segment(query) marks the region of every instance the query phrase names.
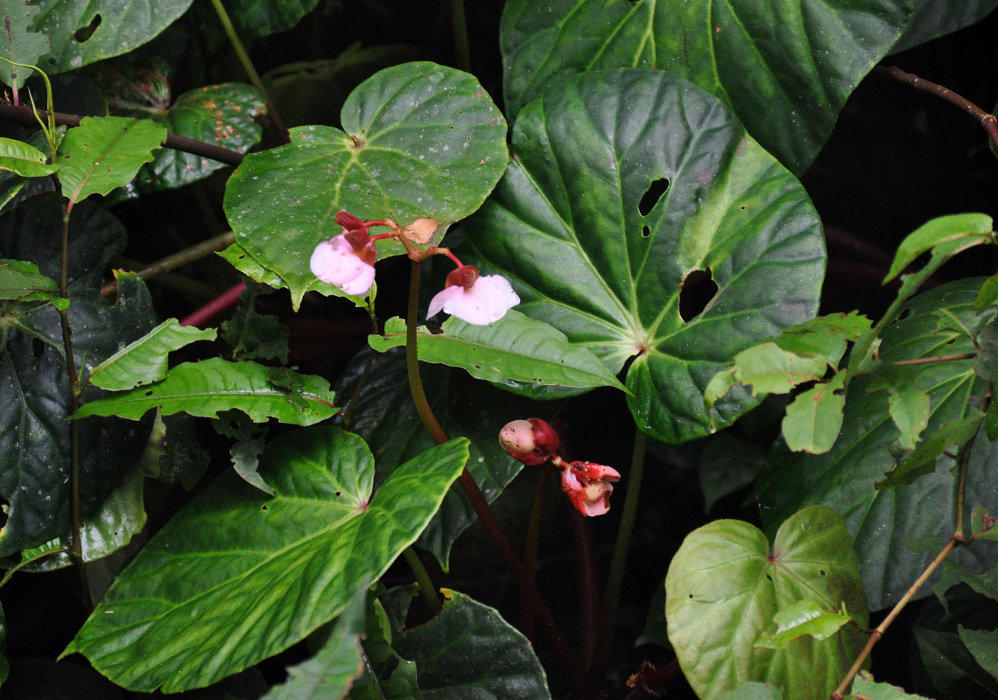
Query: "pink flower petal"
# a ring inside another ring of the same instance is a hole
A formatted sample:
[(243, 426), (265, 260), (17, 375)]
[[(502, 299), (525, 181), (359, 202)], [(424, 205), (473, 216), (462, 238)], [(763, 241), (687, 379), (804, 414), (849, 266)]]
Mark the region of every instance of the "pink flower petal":
[(609, 498), (614, 489), (610, 482), (619, 480), (620, 476), (613, 468), (587, 462), (573, 462), (562, 469), (562, 488), (575, 508), (584, 515), (589, 517), (602, 515), (608, 512), (610, 508)]
[(375, 277), (375, 267), (360, 258), (343, 233), (330, 240), (320, 243), (315, 249), (310, 260), (310, 269), (321, 281), (336, 285), (349, 295), (365, 295), (370, 289)]
[(465, 290), (462, 286), (454, 285), (446, 288), (433, 297), (428, 310), (428, 317), (432, 317), (441, 310), (474, 325), (487, 325), (501, 319), (509, 309), (521, 301), (506, 279), (498, 275), (490, 275), (478, 278), (469, 290)]

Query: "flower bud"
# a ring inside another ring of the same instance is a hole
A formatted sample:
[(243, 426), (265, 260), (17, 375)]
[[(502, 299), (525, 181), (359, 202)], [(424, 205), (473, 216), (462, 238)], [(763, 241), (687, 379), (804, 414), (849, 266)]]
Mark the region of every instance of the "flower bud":
[(542, 464), (550, 459), (557, 452), (559, 445), (559, 438), (554, 429), (546, 422), (536, 417), (524, 420), (515, 420), (509, 423), (502, 428), (499, 435), (499, 440), (504, 450), (514, 458), (530, 466)]

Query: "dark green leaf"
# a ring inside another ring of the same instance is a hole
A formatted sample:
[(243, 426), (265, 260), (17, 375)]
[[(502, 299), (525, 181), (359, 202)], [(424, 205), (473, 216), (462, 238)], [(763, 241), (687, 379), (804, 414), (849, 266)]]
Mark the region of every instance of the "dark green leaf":
[(973, 366), (975, 373), (987, 382), (995, 382), (998, 378), (998, 324), (995, 319), (991, 319), (977, 335), (977, 352), (973, 362)]
[(240, 306), (232, 316), (221, 324), (222, 339), (232, 347), (232, 357), (244, 359), (278, 359), (282, 364), (287, 364), (289, 349), (289, 331), (277, 316), (257, 313), (254, 303), (258, 297), (273, 290), (260, 285), (248, 285), (246, 290), (241, 296)]
[[(58, 165), (48, 164), (46, 154), (34, 147), (22, 141), (0, 137), (0, 170), (9, 171), (26, 178), (50, 175), (59, 169)], [(0, 60), (0, 71), (2, 71), (4, 63)], [(4, 32), (0, 32), (1, 37)]]
[(793, 639), (785, 649), (756, 648), (759, 640), (772, 625), (774, 615), (801, 600), (811, 600), (824, 610), (844, 608), (864, 628), (868, 613), (857, 561), (845, 523), (837, 513), (825, 507), (809, 507), (793, 515), (779, 529), (771, 551), (764, 535), (751, 524), (733, 520), (717, 520), (690, 533), (671, 562), (666, 579), (666, 613), (669, 635), (685, 676), (699, 697), (709, 700), (720, 697), (749, 681), (771, 683), (796, 700), (828, 698), (865, 643), (865, 636), (857, 627), (847, 626), (825, 641), (806, 636)]
[(721, 433), (710, 440), (698, 457), (698, 476), (705, 503), (705, 512), (709, 512), (715, 503), (721, 498), (745, 487), (753, 482), (767, 462), (765, 451), (757, 444), (726, 433)]
[(998, 679), (998, 631), (990, 631), (966, 629), (961, 625), (958, 629), (959, 637), (979, 665), (995, 678)]
[(876, 483), (874, 488), (881, 489), (910, 484), (920, 477), (931, 473), (936, 470), (938, 460), (952, 448), (948, 458), (953, 462), (953, 456), (961, 450), (975, 435), (983, 419), (983, 414), (971, 407), (969, 416), (944, 422), (916, 449), (899, 460), (897, 466), (885, 474), (885, 479)]
[(529, 642), (521, 633), (504, 621), (497, 611), (455, 591), (446, 590), (443, 611), (430, 622), (410, 630), (397, 639), (394, 645), (399, 654), (416, 662), (421, 696), (427, 700), (450, 700), (454, 698), (551, 698), (544, 671)]
[[(748, 137), (735, 117), (712, 97), (687, 82), (655, 70), (589, 73), (551, 88), (519, 115), (513, 138), (514, 161), (489, 201), (462, 228), (486, 268), (507, 275), (523, 301), (517, 310), (559, 328), (573, 343), (589, 347), (615, 375), (627, 365), (628, 404), (640, 428), (665, 442), (676, 443), (700, 437), (729, 424), (760, 401), (742, 388), (733, 389), (708, 412), (701, 398), (709, 380), (743, 350), (813, 316), (825, 262), (819, 220), (798, 181)], [(693, 306), (697, 286), (710, 301)]]
[[(432, 240), (438, 242), (449, 225), (476, 210), (498, 181), (508, 161), (505, 120), (482, 87), (467, 73), (426, 62), (416, 62), (384, 69), (361, 84), (348, 98), (340, 115), (344, 131), (323, 125), (291, 129), (292, 144), (248, 156), (228, 180), (224, 206), (238, 243), (261, 267), (278, 276), (291, 291), (296, 309), (304, 292), (315, 287), (316, 279), (308, 267), (315, 245), (341, 232), (332, 217), (342, 208), (362, 219), (392, 219), (404, 227), (421, 217), (437, 220), (439, 226)], [(403, 247), (391, 240), (377, 243), (381, 256), (403, 253)]]
[(230, 473), (220, 478), (164, 527), (121, 574), (65, 652), (86, 654), (94, 667), (120, 685), (133, 690), (174, 692), (208, 685), (292, 645), (343, 611), (354, 592), (381, 576), (402, 550), (413, 542), (439, 506), (444, 494), (468, 459), (467, 440), (456, 440), (434, 448), (398, 468), (371, 498), (375, 461), (359, 437), (324, 426), (287, 433), (269, 444), (260, 472), (278, 493), (271, 500)]
[(61, 143), (58, 160), (60, 181), (64, 195), (74, 204), (93, 194), (105, 195), (115, 188), (128, 184), (142, 165), (153, 159), (153, 151), (164, 142), (167, 134), (163, 126), (149, 119), (140, 120), (121, 117), (87, 117), (82, 120), (79, 126), (68, 130)]
[(998, 531), (994, 527), (998, 519), (990, 514), (989, 510), (980, 504), (975, 504), (972, 509), (971, 520), (971, 533), (978, 539), (998, 539)]
[[(443, 324), (441, 333), (431, 333), (424, 327), (419, 328), (417, 344), (419, 360), (463, 368), (474, 377), (521, 391), (552, 385), (569, 389), (586, 389), (602, 386), (624, 387), (587, 348), (573, 345), (561, 332), (545, 322), (534, 320), (511, 309), (501, 320), (487, 326), (473, 325), (452, 317)], [(386, 322), (384, 335), (369, 335), (370, 346), (381, 353), (392, 347), (404, 346), (406, 333), (405, 322), (396, 316)]]
[(509, 115), (515, 115), (527, 102), (556, 88), (570, 76), (584, 71), (623, 67), (653, 67), (687, 78), (731, 105), (754, 137), (796, 173), (805, 172), (831, 132), (845, 100), (867, 73), (899, 39), (916, 0), (850, 0), (844, 3), (785, 3), (761, 5), (750, 0), (716, 3), (709, 0), (650, 0), (642, 2), (623, 0), (560, 0), (545, 3), (517, 0), (506, 3), (499, 38), (504, 59), (504, 94)]
[(979, 21), (989, 14), (998, 4), (995, 0), (963, 0), (957, 4), (941, 3), (937, 0), (919, 0), (904, 33), (892, 48), (891, 53), (901, 52), (936, 38), (956, 31)]
[(149, 442), (141, 463), (143, 472), (150, 478), (170, 483), (178, 483), (186, 490), (191, 490), (200, 480), (208, 467), (210, 455), (201, 445), (197, 436), (196, 419), (185, 414), (169, 416), (157, 416)]
[(314, 9), (319, 0), (225, 0), (226, 9), (237, 29), (237, 33), (244, 39), (261, 37), (293, 29), (302, 18)]
[(33, 71), (29, 68), (13, 65), (7, 61), (23, 64), (36, 65), (40, 56), (50, 52), (49, 40), (44, 34), (30, 30), (39, 11), (39, 6), (30, 4), (25, 0), (0, 0), (0, 14), (4, 19), (4, 31), (0, 33), (0, 58), (8, 60), (0, 60), (0, 81), (13, 88), (16, 93)]
[(300, 425), (310, 425), (329, 418), (337, 412), (326, 381), (314, 375), (299, 375), (288, 370), (288, 377), (298, 383), (294, 388), (278, 386), (270, 368), (250, 361), (228, 362), (220, 358), (211, 358), (203, 361), (183, 363), (171, 369), (163, 381), (117, 393), (82, 406), (72, 417), (79, 418), (95, 415), (115, 415), (134, 420), (141, 418), (147, 411), (157, 408), (165, 415), (181, 412), (203, 417), (217, 417), (219, 411), (239, 409), (259, 423), (272, 417), (282, 422)]
[(998, 686), (990, 676), (984, 672), (962, 642), (957, 633), (939, 631), (918, 626), (913, 626), (914, 636), (921, 659), (933, 683), (940, 693), (946, 697), (959, 698), (973, 698), (987, 691), (986, 697), (993, 697), (998, 691)]
[(51, 54), (40, 62), (40, 66), (49, 73), (65, 72), (107, 58), (125, 53), (151, 40), (187, 10), (192, 0), (40, 0), (36, 5), (42, 9), (35, 19), (34, 28), (48, 36), (51, 43)]

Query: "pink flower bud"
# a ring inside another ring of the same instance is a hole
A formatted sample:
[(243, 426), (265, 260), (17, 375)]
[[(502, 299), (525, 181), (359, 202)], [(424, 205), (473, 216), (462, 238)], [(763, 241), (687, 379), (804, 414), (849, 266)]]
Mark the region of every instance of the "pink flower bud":
[(596, 516), (605, 514), (610, 510), (609, 498), (613, 491), (612, 482), (620, 480), (620, 474), (612, 468), (594, 463), (577, 461), (567, 465), (562, 471), (562, 488), (575, 508), (585, 516)]
[(552, 457), (557, 452), (559, 445), (559, 437), (552, 427), (546, 422), (536, 417), (524, 420), (515, 420), (505, 425), (500, 431), (499, 440), (504, 450), (513, 457), (527, 465), (532, 466), (542, 464)]

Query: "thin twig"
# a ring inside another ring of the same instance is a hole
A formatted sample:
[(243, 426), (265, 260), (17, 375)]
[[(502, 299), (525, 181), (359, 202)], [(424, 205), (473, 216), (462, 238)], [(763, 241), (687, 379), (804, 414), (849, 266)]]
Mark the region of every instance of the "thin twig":
[(180, 321), (180, 326), (194, 326), (199, 327), (236, 304), (240, 296), (246, 288), (246, 282), (239, 282), (221, 294)]
[(898, 365), (919, 365), (961, 360), (972, 359), (976, 356), (977, 352), (968, 352), (941, 356), (922, 358), (918, 358), (895, 361), (891, 364)]
[[(233, 232), (227, 232), (180, 251), (154, 262), (139, 270), (137, 274), (141, 279), (145, 280), (205, 257), (213, 253), (226, 248), (233, 244), (235, 239)], [(103, 298), (116, 293), (118, 285), (116, 280), (104, 284), (100, 293)]]

